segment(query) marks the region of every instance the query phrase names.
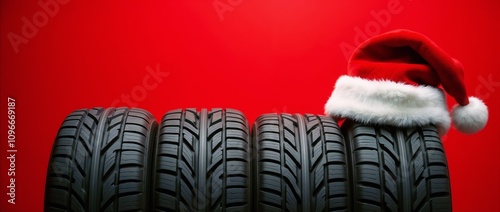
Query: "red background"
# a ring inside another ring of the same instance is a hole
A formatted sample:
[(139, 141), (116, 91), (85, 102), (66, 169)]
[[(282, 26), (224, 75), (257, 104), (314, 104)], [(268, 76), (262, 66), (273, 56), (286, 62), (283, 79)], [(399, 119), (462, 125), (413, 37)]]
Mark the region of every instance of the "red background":
[[(227, 6), (222, 21), (212, 1), (165, 1), (142, 3), (127, 1), (70, 1), (63, 5), (43, 22), (42, 7), (35, 1), (1, 0), (0, 5), (0, 66), (1, 74), (0, 119), (1, 150), (0, 189), (1, 211), (42, 211), (45, 177), (50, 150), (58, 128), (66, 115), (75, 109), (98, 106), (109, 107), (116, 98), (123, 107), (128, 105), (120, 101), (120, 95), (135, 92), (136, 106), (149, 110), (159, 120), (167, 110), (178, 108), (229, 107), (242, 110), (251, 124), (261, 114), (270, 112), (311, 113), (320, 114), (337, 78), (346, 72), (347, 61), (341, 48), (341, 42), (353, 46), (357, 27), (368, 36), (398, 28), (406, 28), (426, 34), (451, 55), (463, 63), (466, 73), (466, 85), (470, 95), (481, 96), (489, 107), (490, 115), (487, 127), (479, 133), (472, 135), (462, 134), (453, 129), (443, 138), (448, 158), (452, 187), (453, 206), (455, 211), (500, 211), (500, 186), (499, 166), (500, 144), (500, 103), (500, 80), (498, 52), (500, 48), (499, 1), (437, 1), (425, 0), (353, 1), (215, 0)], [(16, 206), (7, 203), (7, 108), (7, 97), (16, 98), (17, 144)], [(34, 15), (38, 18), (38, 32), (25, 43), (19, 43), (17, 54), (8, 38), (10, 32), (23, 37), (23, 16), (32, 22)], [(170, 73), (154, 88), (149, 87), (144, 97), (143, 79), (148, 76), (147, 67), (155, 69), (158, 64), (161, 71)], [(398, 12), (381, 23), (369, 13), (387, 11), (389, 2), (397, 6)], [(448, 97), (450, 108), (455, 102)]]

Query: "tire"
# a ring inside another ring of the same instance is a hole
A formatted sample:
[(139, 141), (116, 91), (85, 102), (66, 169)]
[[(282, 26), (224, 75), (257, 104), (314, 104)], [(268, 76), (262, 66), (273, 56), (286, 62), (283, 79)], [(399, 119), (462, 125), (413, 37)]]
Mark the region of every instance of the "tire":
[(341, 132), (333, 118), (323, 116), (292, 114), (267, 114), (259, 117), (254, 124), (252, 135), (256, 154), (256, 162), (254, 168), (256, 177), (255, 182), (257, 190), (255, 194), (257, 211), (350, 211), (350, 193), (346, 149)]
[(366, 125), (347, 120), (341, 127), (352, 155), (349, 161), (353, 183), (352, 192), (354, 199), (352, 207), (354, 211), (451, 211), (451, 196), (449, 175), (443, 146), (435, 127), (431, 126), (412, 128), (399, 128), (383, 126), (374, 126)]
[(94, 108), (74, 111), (64, 120), (55, 140), (49, 162), (45, 192), (45, 211), (135, 211), (142, 210), (149, 211), (149, 205), (147, 201), (149, 197), (149, 186), (148, 178), (150, 169), (148, 165), (152, 142), (156, 136), (157, 123), (149, 112), (139, 109), (117, 108)]
[(251, 191), (249, 186), (251, 181), (249, 137), (248, 123), (244, 115), (238, 111), (229, 109), (224, 110), (218, 109), (197, 111), (192, 109), (174, 110), (167, 113), (162, 119), (159, 130), (159, 137), (155, 154), (155, 169), (153, 175), (154, 187), (152, 200), (155, 211), (251, 211)]

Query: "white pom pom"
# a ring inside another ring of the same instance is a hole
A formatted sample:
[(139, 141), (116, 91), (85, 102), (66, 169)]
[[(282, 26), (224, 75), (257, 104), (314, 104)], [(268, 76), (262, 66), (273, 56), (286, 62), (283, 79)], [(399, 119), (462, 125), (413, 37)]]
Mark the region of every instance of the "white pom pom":
[(469, 104), (465, 106), (455, 105), (452, 109), (451, 114), (452, 112), (452, 117), (453, 123), (456, 129), (464, 133), (470, 134), (475, 133), (483, 129), (487, 123), (488, 117), (488, 111), (487, 107), (482, 100), (475, 97), (469, 97)]

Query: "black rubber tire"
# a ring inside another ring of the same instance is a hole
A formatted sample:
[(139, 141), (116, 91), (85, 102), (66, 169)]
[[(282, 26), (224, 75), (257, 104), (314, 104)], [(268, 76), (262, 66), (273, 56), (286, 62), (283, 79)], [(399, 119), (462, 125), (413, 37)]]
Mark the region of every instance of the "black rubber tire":
[(372, 126), (362, 124), (347, 120), (342, 126), (346, 142), (350, 144), (349, 151), (353, 154), (349, 161), (352, 179), (353, 211), (451, 211), (451, 198), (450, 183), (445, 152), (436, 128), (432, 126), (411, 128), (399, 128), (383, 126)]
[(252, 135), (255, 147), (256, 159), (254, 166), (255, 182), (257, 189), (255, 193), (257, 211), (350, 211), (350, 196), (346, 149), (341, 132), (336, 122), (330, 117), (310, 115), (290, 114), (267, 114), (259, 117), (254, 124)]
[(154, 210), (159, 211), (251, 211), (250, 167), (249, 129), (247, 120), (241, 112), (229, 109), (224, 110), (218, 109), (197, 111), (192, 109), (174, 110), (167, 113), (162, 119), (159, 130), (159, 138), (156, 147), (154, 170), (152, 177), (154, 182), (153, 199)]
[(62, 124), (54, 142), (48, 169), (45, 193), (45, 211), (135, 211), (142, 210), (149, 211), (150, 207), (148, 203), (150, 185), (148, 181), (149, 171), (148, 163), (152, 144), (156, 136), (157, 123), (149, 112), (139, 109), (117, 108), (95, 108), (78, 110), (70, 114)]

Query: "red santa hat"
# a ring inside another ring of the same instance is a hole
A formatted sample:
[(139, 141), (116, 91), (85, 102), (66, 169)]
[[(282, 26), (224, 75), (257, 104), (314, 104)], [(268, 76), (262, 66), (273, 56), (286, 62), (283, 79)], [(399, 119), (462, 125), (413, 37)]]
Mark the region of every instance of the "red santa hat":
[(450, 115), (447, 108), (445, 91), (455, 99), (458, 104), (451, 111), (452, 120), (455, 128), (464, 133), (476, 133), (485, 127), (488, 117), (488, 110), (483, 101), (475, 97), (468, 97), (464, 83), (464, 74), (462, 64), (450, 56), (427, 37), (421, 34), (407, 30), (395, 30), (370, 38), (360, 45), (353, 53), (348, 64), (348, 75), (341, 76), (337, 81), (331, 96), (325, 106), (326, 114), (338, 119), (349, 118), (363, 123), (372, 124), (388, 125), (400, 127), (422, 126), (432, 124), (436, 126), (441, 135), (445, 134), (450, 126)]

